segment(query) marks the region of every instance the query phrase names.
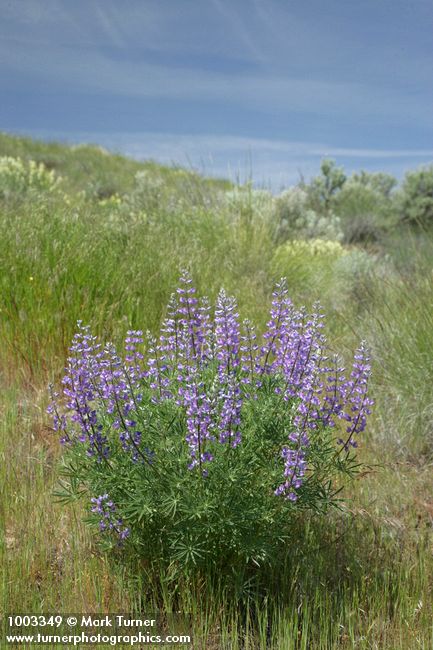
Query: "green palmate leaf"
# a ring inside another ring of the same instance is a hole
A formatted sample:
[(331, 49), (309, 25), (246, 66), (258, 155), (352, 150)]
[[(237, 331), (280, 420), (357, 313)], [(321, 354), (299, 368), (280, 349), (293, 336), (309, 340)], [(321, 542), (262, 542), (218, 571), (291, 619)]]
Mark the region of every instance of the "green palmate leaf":
[(161, 505), (162, 512), (168, 516), (174, 517), (176, 514), (181, 503), (182, 503), (182, 499), (178, 496), (174, 495), (171, 495), (166, 497), (162, 500)]
[(196, 540), (181, 538), (175, 540), (172, 546), (173, 550), (173, 559), (189, 565), (191, 564), (196, 565), (201, 560), (203, 560), (206, 554), (206, 548), (204, 545), (200, 545)]

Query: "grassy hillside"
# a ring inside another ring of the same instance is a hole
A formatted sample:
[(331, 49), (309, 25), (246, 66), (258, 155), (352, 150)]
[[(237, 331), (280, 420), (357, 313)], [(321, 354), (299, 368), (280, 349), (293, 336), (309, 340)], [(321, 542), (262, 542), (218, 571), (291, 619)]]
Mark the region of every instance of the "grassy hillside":
[[(2, 134), (0, 138), (0, 337), (0, 455), (1, 461), (0, 560), (2, 568), (2, 611), (131, 611), (141, 606), (183, 609), (192, 613), (198, 648), (387, 648), (391, 649), (432, 648), (433, 526), (433, 266), (433, 239), (427, 228), (404, 224), (400, 219), (399, 188), (385, 192), (354, 178), (346, 191), (323, 200), (319, 182), (279, 196), (222, 181), (206, 179), (188, 171), (133, 161), (92, 146), (70, 148)], [(144, 574), (126, 572), (100, 550), (96, 537), (82, 522), (83, 504), (64, 508), (52, 497), (58, 478), (61, 449), (46, 412), (48, 382), (59, 380), (78, 318), (104, 339), (119, 342), (130, 327), (156, 332), (182, 268), (189, 268), (200, 292), (214, 298), (221, 286), (237, 297), (241, 316), (253, 317), (259, 326), (266, 322), (272, 288), (278, 278), (286, 275), (294, 303), (311, 305), (319, 298), (327, 314), (333, 345), (348, 354), (363, 337), (372, 349), (374, 413), (360, 448), (360, 459), (368, 467), (343, 495), (347, 499), (340, 512), (320, 517), (304, 516), (286, 568), (287, 581), (281, 597), (253, 594), (251, 610), (247, 613), (207, 583), (179, 585), (179, 594), (170, 593), (160, 579), (150, 588)]]
[[(22, 137), (16, 137), (0, 132), (0, 156), (7, 156), (18, 157), (27, 161), (31, 160), (44, 164), (47, 169), (52, 170), (64, 178), (66, 188), (74, 192), (83, 191), (98, 198), (107, 198), (118, 192), (122, 193), (130, 191), (133, 185), (134, 175), (142, 170), (162, 177), (167, 185), (176, 184), (176, 170), (162, 166), (152, 161), (140, 162), (112, 153), (97, 145), (77, 145), (70, 147), (54, 142), (49, 143)], [(190, 185), (198, 184), (202, 189), (209, 187), (219, 187), (226, 190), (232, 185), (224, 180), (210, 180), (199, 178), (192, 172), (187, 172), (186, 176)]]

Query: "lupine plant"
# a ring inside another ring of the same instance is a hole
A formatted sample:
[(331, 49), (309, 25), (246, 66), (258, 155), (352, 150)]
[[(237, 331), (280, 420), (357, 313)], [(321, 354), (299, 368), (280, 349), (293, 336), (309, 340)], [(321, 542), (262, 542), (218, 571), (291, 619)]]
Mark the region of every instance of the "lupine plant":
[(80, 321), (64, 375), (62, 397), (51, 388), (50, 411), (65, 450), (61, 495), (65, 500), (85, 495), (90, 519), (109, 545), (119, 545), (125, 554), (130, 551), (150, 563), (161, 562), (173, 571), (213, 566), (241, 570), (274, 564), (290, 551), (292, 522), (302, 510), (325, 511), (337, 502), (342, 476), (356, 472), (355, 450), (373, 404), (367, 392), (370, 367), (368, 352), (363, 342), (355, 353), (353, 367), (346, 372), (339, 357), (330, 352), (323, 330), (323, 315), (318, 304), (311, 313), (291, 303), (284, 278), (275, 286), (267, 329), (260, 337), (251, 321), (240, 321), (235, 298), (220, 290), (213, 312), (207, 298), (199, 299), (188, 272), (182, 274), (179, 288), (170, 299), (159, 337), (129, 330), (122, 355), (110, 344), (103, 346)]

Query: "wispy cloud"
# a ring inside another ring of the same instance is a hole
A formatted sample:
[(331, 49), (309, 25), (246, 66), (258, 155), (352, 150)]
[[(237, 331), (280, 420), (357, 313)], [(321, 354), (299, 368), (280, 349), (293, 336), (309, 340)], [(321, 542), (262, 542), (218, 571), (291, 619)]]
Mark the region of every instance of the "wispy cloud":
[(218, 101), (267, 112), (303, 112), (307, 114), (360, 117), (364, 119), (380, 119), (395, 123), (405, 122), (409, 119), (433, 127), (433, 113), (426, 111), (424, 102), (416, 95), (401, 96), (395, 92), (378, 87), (371, 87), (359, 82), (323, 81), (319, 79), (301, 79), (278, 75), (273, 76), (260, 72), (254, 74), (209, 72), (182, 66), (177, 67), (142, 62), (124, 61), (101, 51), (60, 46), (53, 47), (44, 43), (34, 43), (26, 54), (22, 38), (4, 38), (0, 46), (0, 55), (3, 66), (16, 73), (23, 72), (39, 79), (59, 83), (66, 78), (75, 89), (136, 97), (142, 97), (196, 101)]
[(212, 4), (223, 19), (227, 29), (232, 33), (234, 37), (242, 43), (254, 61), (265, 62), (268, 58), (260, 47), (260, 43), (261, 39), (257, 39), (256, 35), (251, 33), (248, 27), (244, 16), (239, 16), (236, 10), (236, 5), (232, 3), (228, 3), (221, 0), (212, 0)]

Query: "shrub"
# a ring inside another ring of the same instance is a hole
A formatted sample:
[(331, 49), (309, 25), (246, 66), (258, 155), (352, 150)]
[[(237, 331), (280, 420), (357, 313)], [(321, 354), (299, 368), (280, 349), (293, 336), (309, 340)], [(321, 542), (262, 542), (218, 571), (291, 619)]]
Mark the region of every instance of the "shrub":
[(271, 193), (265, 190), (259, 189), (253, 189), (249, 183), (246, 186), (236, 187), (223, 193), (223, 209), (225, 208), (229, 215), (242, 218), (251, 219), (255, 217), (259, 217), (266, 220), (272, 218), (274, 207), (274, 199)]
[(350, 318), (357, 318), (361, 315), (370, 314), (369, 306), (372, 302), (372, 287), (377, 282), (383, 284), (392, 280), (393, 272), (389, 259), (385, 256), (368, 252), (360, 248), (352, 247), (344, 255), (337, 258), (333, 267), (333, 289), (335, 297), (335, 305), (337, 309), (350, 309)]
[(374, 215), (367, 214), (363, 215), (358, 215), (344, 221), (343, 226), (344, 239), (343, 240), (345, 244), (363, 244), (361, 245), (378, 244), (383, 239), (384, 231), (378, 224)]
[(391, 198), (392, 193), (397, 184), (397, 180), (392, 175), (382, 172), (368, 172), (364, 170), (360, 170), (362, 171), (353, 173), (348, 183), (357, 183), (383, 197), (387, 199)]
[(32, 193), (51, 193), (56, 189), (60, 181), (53, 170), (49, 171), (42, 163), (37, 163), (34, 161), (25, 162), (19, 158), (15, 158), (6, 156), (0, 157), (0, 197), (5, 199), (14, 198), (20, 198)]
[(334, 258), (346, 254), (346, 250), (344, 248), (338, 241), (318, 239), (302, 240), (293, 240), (286, 243), (277, 249), (276, 256), (285, 254), (288, 256), (307, 256), (311, 261), (311, 256), (316, 257), (327, 257)]
[(343, 169), (336, 166), (335, 160), (325, 159), (321, 163), (321, 174), (311, 180), (310, 184), (306, 188), (311, 205), (317, 212), (325, 214), (333, 210), (336, 198), (346, 182), (346, 176)]
[(285, 241), (303, 228), (308, 197), (305, 191), (299, 187), (296, 186), (281, 193), (275, 200), (275, 211), (277, 227), (277, 239), (280, 241)]
[(296, 514), (304, 510), (325, 511), (337, 502), (337, 476), (354, 472), (356, 437), (364, 430), (372, 402), (366, 394), (370, 368), (367, 350), (363, 344), (356, 353), (352, 371), (347, 378), (338, 357), (330, 354), (323, 332), (323, 318), (318, 308), (310, 315), (304, 308), (296, 309), (289, 299), (284, 279), (276, 286), (267, 328), (261, 341), (249, 320), (240, 325), (235, 299), (219, 292), (213, 319), (207, 299), (197, 300), (190, 276), (184, 272), (178, 292), (172, 296), (158, 340), (148, 334), (146, 354), (142, 352), (143, 336), (141, 331), (129, 331), (126, 340), (126, 355), (123, 359), (110, 344), (104, 347), (79, 323), (63, 381), (67, 407), (63, 413), (54, 394), (50, 410), (65, 447), (64, 474), (67, 479), (60, 493), (65, 500), (86, 494), (91, 512), (88, 520), (98, 526), (108, 545), (119, 544), (151, 565), (166, 566), (173, 572), (207, 568), (233, 574), (277, 564), (296, 541), (290, 538)]
[(402, 219), (407, 222), (415, 224), (426, 225), (433, 223), (433, 165), (406, 173), (401, 189), (400, 200)]
[(309, 239), (307, 240), (291, 240), (277, 247), (271, 262), (272, 273), (277, 276), (286, 276), (289, 280), (290, 291), (298, 298), (303, 300), (312, 294), (318, 295), (325, 304), (329, 303), (328, 297), (333, 294), (335, 284), (335, 266), (338, 259), (343, 256), (347, 255), (347, 251), (338, 241), (322, 239)]
[(288, 239), (311, 238), (315, 238), (327, 240), (340, 240), (344, 237), (341, 229), (339, 217), (331, 212), (325, 215), (322, 215), (311, 209), (307, 192), (298, 186), (282, 192), (275, 200), (275, 217), (277, 233), (277, 240), (281, 242)]
[(346, 183), (339, 194), (336, 202), (335, 209), (338, 215), (345, 221), (367, 214), (371, 214), (378, 220), (386, 221), (390, 219), (394, 210), (394, 202), (392, 197), (376, 189), (375, 185), (365, 182), (361, 182), (357, 175), (353, 175)]

